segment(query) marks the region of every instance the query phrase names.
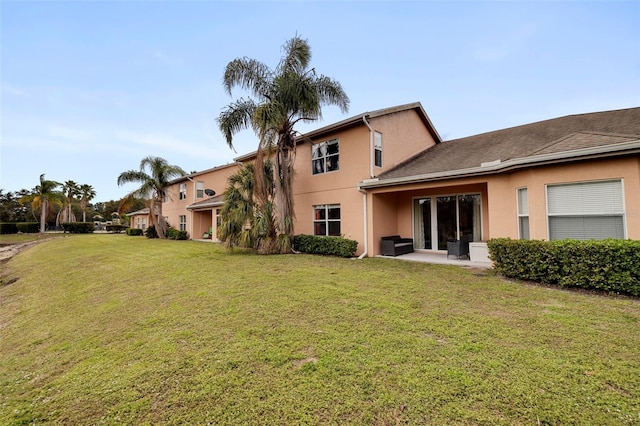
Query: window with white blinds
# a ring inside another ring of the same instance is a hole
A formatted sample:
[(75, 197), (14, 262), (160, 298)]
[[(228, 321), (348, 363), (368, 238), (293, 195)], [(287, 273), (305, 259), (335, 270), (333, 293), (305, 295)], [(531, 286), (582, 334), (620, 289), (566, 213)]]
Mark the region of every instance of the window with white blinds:
[(552, 185), (547, 186), (547, 202), (550, 240), (565, 239), (600, 239), (611, 238), (624, 239), (624, 209), (622, 180), (609, 181), (585, 182), (572, 184)]
[(518, 215), (518, 219), (519, 235), (520, 239), (530, 239), (529, 226), (529, 219), (528, 196), (528, 188), (519, 188), (517, 191)]

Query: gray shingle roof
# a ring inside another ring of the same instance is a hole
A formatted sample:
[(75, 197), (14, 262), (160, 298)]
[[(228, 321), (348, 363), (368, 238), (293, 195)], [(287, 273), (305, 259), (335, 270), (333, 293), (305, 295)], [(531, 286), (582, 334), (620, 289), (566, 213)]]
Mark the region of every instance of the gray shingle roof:
[(401, 178), (457, 170), (478, 168), (484, 163), (529, 157), (542, 154), (551, 154), (640, 140), (640, 108), (627, 109), (583, 114), (566, 116), (444, 142), (431, 147), (392, 169), (380, 175), (380, 180)]

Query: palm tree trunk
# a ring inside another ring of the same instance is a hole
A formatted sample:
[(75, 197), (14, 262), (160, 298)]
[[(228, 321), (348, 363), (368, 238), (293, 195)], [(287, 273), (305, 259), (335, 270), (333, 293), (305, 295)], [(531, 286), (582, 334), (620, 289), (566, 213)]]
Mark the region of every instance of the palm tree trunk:
[(40, 225), (40, 233), (45, 233), (46, 227), (46, 221), (48, 206), (48, 200), (44, 199), (41, 204)]

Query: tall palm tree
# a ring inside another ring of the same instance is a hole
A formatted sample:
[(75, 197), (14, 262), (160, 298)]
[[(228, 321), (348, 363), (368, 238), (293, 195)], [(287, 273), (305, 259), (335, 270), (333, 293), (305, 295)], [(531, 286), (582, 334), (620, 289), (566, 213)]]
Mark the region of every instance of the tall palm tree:
[(120, 173), (117, 182), (119, 186), (128, 183), (141, 183), (140, 187), (126, 196), (122, 201), (126, 203), (127, 199), (136, 198), (149, 198), (150, 218), (150, 225), (155, 227), (159, 238), (165, 238), (166, 234), (166, 223), (162, 214), (162, 204), (165, 197), (168, 197), (167, 189), (173, 179), (178, 177), (185, 176), (186, 172), (180, 167), (168, 164), (166, 160), (159, 157), (149, 156), (142, 159), (140, 163), (140, 170), (131, 170)]
[(74, 200), (76, 196), (79, 192), (79, 187), (77, 183), (72, 180), (68, 180), (62, 184), (62, 191), (66, 198), (64, 207), (59, 213), (57, 219), (57, 224), (72, 222), (76, 222), (76, 218), (74, 213), (72, 209), (72, 205)]
[(27, 202), (31, 204), (33, 211), (40, 209), (40, 232), (44, 233), (46, 229), (46, 224), (47, 218), (52, 211), (54, 206), (62, 206), (64, 197), (62, 193), (55, 189), (61, 185), (59, 182), (44, 179), (45, 174), (40, 174), (40, 184), (35, 187), (29, 195), (25, 195), (20, 199), (20, 203), (23, 204)]
[[(255, 98), (241, 98), (227, 106), (217, 119), (218, 126), (223, 133), (229, 146), (233, 149), (233, 135), (244, 129), (252, 128), (259, 138), (255, 169), (255, 198), (258, 209), (263, 213), (273, 206), (274, 234), (266, 237), (270, 242), (260, 252), (269, 253), (290, 251), (294, 217), (292, 186), (296, 146), (294, 126), (299, 122), (312, 122), (322, 118), (321, 106), (336, 105), (344, 112), (348, 112), (349, 100), (340, 83), (326, 76), (317, 74), (314, 68), (308, 69), (312, 51), (306, 39), (296, 36), (283, 44), (284, 55), (274, 71), (258, 60), (246, 58), (238, 58), (228, 63), (225, 70), (223, 82), (226, 91), (230, 96), (232, 88), (237, 86), (247, 91)], [(275, 157), (273, 198), (268, 189), (268, 180), (264, 177), (262, 164), (266, 155)]]
[(90, 201), (96, 196), (96, 192), (92, 185), (86, 184), (82, 184), (79, 188), (80, 204), (83, 215), (83, 222), (86, 222), (86, 210), (88, 206)]

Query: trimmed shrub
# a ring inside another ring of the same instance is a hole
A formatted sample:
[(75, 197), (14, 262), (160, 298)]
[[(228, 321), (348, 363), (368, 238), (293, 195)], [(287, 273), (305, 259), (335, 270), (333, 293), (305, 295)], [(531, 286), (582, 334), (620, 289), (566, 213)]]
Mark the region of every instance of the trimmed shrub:
[(70, 232), (68, 233), (80, 234), (93, 233), (95, 226), (92, 222), (69, 222), (61, 224), (62, 229), (65, 233)]
[(16, 225), (18, 232), (27, 233), (38, 233), (40, 230), (40, 223), (38, 222), (23, 222), (21, 223), (17, 223)]
[(293, 237), (293, 245), (295, 250), (305, 253), (343, 257), (348, 258), (354, 256), (358, 245), (357, 241), (348, 239), (342, 237), (303, 235), (297, 235)]
[(187, 240), (188, 236), (187, 231), (184, 231), (169, 227), (167, 231), (167, 235), (166, 235), (168, 239), (177, 240)]
[(18, 232), (17, 223), (0, 222), (0, 234), (15, 234)]
[(155, 229), (155, 226), (151, 226), (147, 227), (144, 233), (145, 236), (150, 239), (157, 238), (158, 238), (158, 235)]
[(640, 296), (640, 241), (624, 240), (565, 240), (551, 241), (494, 239), (487, 242), (490, 256), (497, 271), (507, 277), (569, 287), (574, 287)]
[(127, 235), (132, 236), (139, 236), (143, 235), (143, 230), (138, 228), (127, 228), (126, 231)]
[(121, 233), (123, 231), (127, 229), (127, 226), (119, 224), (112, 224), (110, 225), (106, 225), (105, 228), (107, 232)]

